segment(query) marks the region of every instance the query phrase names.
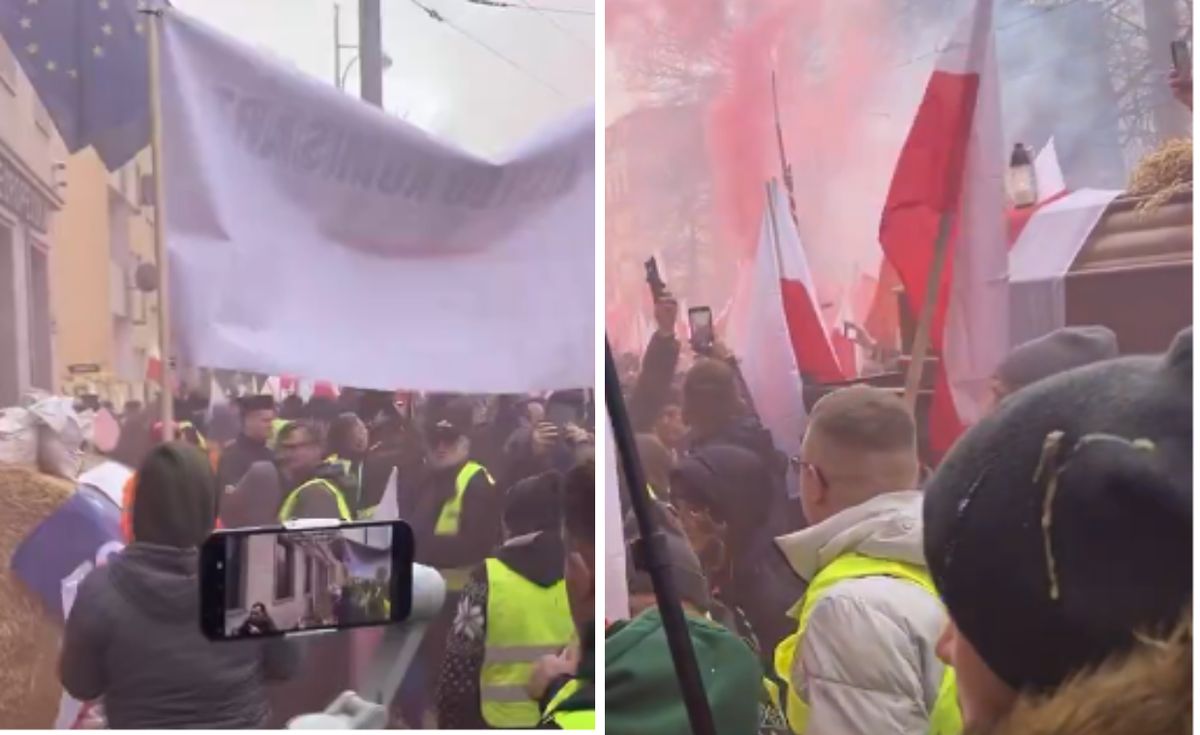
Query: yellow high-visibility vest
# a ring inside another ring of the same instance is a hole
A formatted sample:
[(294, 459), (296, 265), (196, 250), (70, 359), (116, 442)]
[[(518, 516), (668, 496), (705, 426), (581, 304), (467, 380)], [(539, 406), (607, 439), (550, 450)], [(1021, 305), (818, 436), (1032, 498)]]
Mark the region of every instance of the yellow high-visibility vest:
[(595, 730), (595, 710), (575, 710), (561, 711), (557, 709), (565, 701), (583, 688), (579, 680), (571, 679), (563, 685), (549, 703), (541, 719), (541, 724), (553, 724), (563, 730)]
[(270, 436), (267, 441), (268, 448), (275, 450), (279, 436), (283, 429), (292, 421), (285, 419), (277, 418), (272, 420)]
[[(808, 621), (816, 605), (832, 586), (839, 582), (851, 579), (878, 576), (888, 576), (915, 584), (936, 598), (937, 593), (927, 570), (913, 565), (851, 553), (839, 556), (819, 571), (813, 579), (803, 599), (788, 614), (799, 621), (797, 632), (781, 641), (774, 653), (775, 672), (781, 680), (790, 683), (794, 662), (800, 650)], [(962, 732), (963, 726), (958, 706), (954, 670), (946, 665), (930, 716), (928, 732), (932, 735), (957, 735)], [(788, 686), (784, 710), (790, 729), (798, 735), (804, 735), (807, 726), (809, 706), (800, 697), (794, 686)]]
[(322, 478), (314, 478), (294, 489), (285, 499), (279, 510), (279, 520), (281, 524), (293, 519), (293, 512), (302, 492), (310, 488), (321, 488), (332, 494), (337, 506), (340, 519), (344, 522), (354, 521), (353, 515), (343, 493), (334, 483)]
[[(438, 536), (455, 536), (459, 531), (463, 502), (466, 490), (471, 481), (479, 471), (483, 473), (489, 485), (495, 486), (493, 478), (483, 466), (473, 461), (467, 461), (456, 476), (454, 496), (445, 502), (441, 510), (433, 532)], [(461, 591), (465, 586), (471, 572), (470, 568), (439, 569), (446, 582), (447, 590), (453, 592)]]
[(540, 716), (538, 706), (526, 693), (526, 686), (535, 664), (544, 655), (558, 654), (575, 633), (566, 595), (565, 581), (560, 580), (550, 587), (542, 587), (528, 580), (496, 558), (485, 560), (488, 580), (488, 592), (484, 659), (480, 674), (480, 700), (483, 719), (492, 727), (500, 729), (531, 728), (538, 724)]

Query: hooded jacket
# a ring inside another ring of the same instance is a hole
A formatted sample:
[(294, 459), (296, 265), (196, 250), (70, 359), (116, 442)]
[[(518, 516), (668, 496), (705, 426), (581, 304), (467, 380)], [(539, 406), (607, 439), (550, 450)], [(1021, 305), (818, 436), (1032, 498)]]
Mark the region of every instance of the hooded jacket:
[(1143, 639), (1129, 654), (1111, 658), (1095, 669), (1077, 675), (1048, 696), (1022, 695), (1005, 719), (992, 727), (979, 729), (975, 735), (1178, 735), (1192, 732), (1192, 614), (1189, 610), (1172, 634), (1161, 640)]
[[(786, 683), (809, 705), (808, 735), (891, 733), (921, 735), (928, 730), (928, 718), (938, 694), (944, 667), (934, 649), (947, 617), (938, 599), (911, 582), (880, 576), (841, 581), (828, 589), (813, 610)], [(922, 536), (922, 493), (913, 491), (886, 493), (801, 531), (776, 540), (794, 571), (807, 582), (838, 556), (852, 553), (924, 567)]]
[[(448, 636), (436, 695), (439, 729), (491, 729), (481, 716), (480, 675), (484, 660), (487, 625), (489, 582), (485, 565), (474, 570), (459, 601), (453, 625)], [(560, 533), (544, 531), (513, 539), (497, 550), (495, 557), (526, 579), (544, 588), (549, 588), (563, 579), (564, 548)]]
[(264, 726), (270, 713), (263, 688), (264, 679), (286, 679), (296, 667), (297, 657), (292, 645), (280, 639), (212, 643), (201, 634), (199, 623), (199, 585), (197, 577), (197, 552), (136, 541), (84, 579), (66, 624), (60, 669), (65, 690), (77, 699), (86, 701), (103, 697), (108, 724), (115, 729), (252, 728)]

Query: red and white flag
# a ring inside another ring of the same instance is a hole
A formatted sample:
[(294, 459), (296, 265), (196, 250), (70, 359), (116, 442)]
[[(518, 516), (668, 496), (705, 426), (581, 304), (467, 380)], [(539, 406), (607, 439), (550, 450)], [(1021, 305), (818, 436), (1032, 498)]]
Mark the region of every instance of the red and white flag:
[(914, 314), (920, 314), (933, 265), (940, 226), (949, 225), (949, 238), (931, 326), (931, 347), (940, 358), (930, 419), (930, 442), (937, 455), (945, 452), (966, 426), (979, 419), (991, 375), (1009, 349), (1007, 256), (1008, 250), (1005, 215), (1004, 160), (992, 17), (992, 0), (976, 0), (939, 56), (898, 161), (881, 220), (880, 239), (885, 255), (898, 273)]
[(777, 447), (790, 455), (798, 451), (806, 416), (801, 373), (828, 376), (837, 368), (832, 349), (819, 319), (808, 266), (789, 212), (786, 192), (773, 180), (769, 185), (753, 270), (745, 271), (731, 316), (731, 347), (741, 361), (741, 370), (762, 422), (771, 433)]

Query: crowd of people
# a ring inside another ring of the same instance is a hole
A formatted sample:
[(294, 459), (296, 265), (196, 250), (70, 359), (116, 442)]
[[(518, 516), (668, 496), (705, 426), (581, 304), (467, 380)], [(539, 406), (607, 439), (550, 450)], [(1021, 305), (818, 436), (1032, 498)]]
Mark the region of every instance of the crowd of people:
[[(810, 406), (799, 455), (784, 457), (758, 419), (735, 358), (723, 345), (688, 350), (675, 334), (677, 307), (668, 293), (654, 305), (658, 328), (640, 359), (624, 356), (619, 367), (647, 483), (646, 496), (666, 541), (657, 547), (667, 556), (718, 733), (831, 734), (866, 733), (1182, 733), (1190, 722), (1192, 388), (1190, 327), (1162, 355), (1120, 357), (1115, 333), (1100, 326), (1063, 328), (1014, 349), (994, 374), (987, 416), (967, 431), (931, 473), (923, 463), (916, 420), (897, 390), (862, 384), (831, 390)], [(605, 640), (606, 732), (683, 734), (691, 730), (649, 578), (639, 563), (638, 532), (623, 484), (631, 619), (610, 623)]]
[[(580, 728), (593, 722), (594, 529), (593, 407), (590, 391), (562, 391), (545, 396), (402, 395), (388, 392), (344, 390), (337, 397), (316, 395), (306, 403), (292, 395), (277, 404), (270, 395), (248, 395), (236, 402), (235, 436), (228, 426), (228, 410), (202, 401), (177, 403), (176, 441), (162, 443), (162, 429), (141, 406), (128, 406), (121, 418), (123, 439), (113, 454), (136, 469), (125, 494), (128, 545), (104, 570), (85, 579), (67, 622), (60, 672), (66, 692), (83, 701), (101, 700), (110, 727), (278, 727), (296, 714), (320, 710), (354, 682), (351, 633), (338, 633), (303, 645), (277, 636), (265, 608), (249, 612), (245, 625), (255, 640), (215, 643), (204, 638), (199, 625), (198, 548), (215, 529), (275, 525), (295, 519), (371, 520), (394, 475), (396, 511), (413, 529), (415, 561), (439, 570), (447, 585), (446, 605), (424, 634), (420, 651), (394, 700), (393, 723), (413, 728)], [(391, 607), (379, 590), (339, 589), (347, 616), (353, 600), (379, 612)]]

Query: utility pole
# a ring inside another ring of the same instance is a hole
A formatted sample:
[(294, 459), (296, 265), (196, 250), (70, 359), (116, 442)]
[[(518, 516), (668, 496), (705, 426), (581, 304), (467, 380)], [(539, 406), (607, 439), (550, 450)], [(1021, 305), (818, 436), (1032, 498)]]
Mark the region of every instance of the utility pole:
[(378, 107), (383, 107), (382, 91), (383, 59), (382, 45), (380, 0), (359, 0), (359, 43), (360, 65), (360, 95), (363, 100)]
[(333, 25), (334, 33), (334, 72), (333, 79), (336, 86), (340, 89), (341, 67), (341, 50), (342, 48), (340, 30), (340, 5), (335, 2), (333, 6), (334, 14), (334, 21)]

